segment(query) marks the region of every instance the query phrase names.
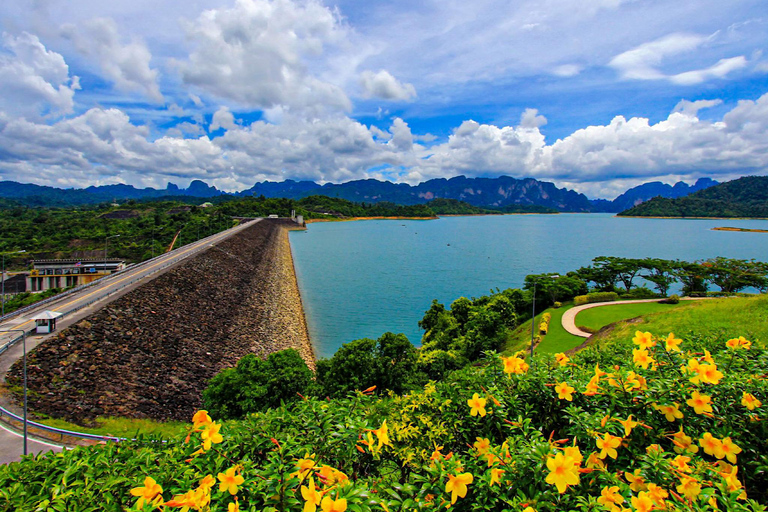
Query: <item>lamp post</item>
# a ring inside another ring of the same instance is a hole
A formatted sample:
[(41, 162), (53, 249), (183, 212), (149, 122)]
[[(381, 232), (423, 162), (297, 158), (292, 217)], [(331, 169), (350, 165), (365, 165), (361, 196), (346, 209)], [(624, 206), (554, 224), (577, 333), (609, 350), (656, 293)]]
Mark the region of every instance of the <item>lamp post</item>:
[[(531, 342), (530, 349), (531, 365), (533, 364), (534, 348), (535, 317), (536, 286), (540, 278), (533, 280), (532, 310), (532, 319)], [(556, 279), (560, 277), (557, 273), (552, 275), (546, 276), (546, 278)]]
[(21, 332), (23, 339), (23, 425), (23, 454), (26, 455), (28, 454), (27, 442), (28, 438), (27, 425), (27, 369), (26, 346), (26, 331), (22, 329), (10, 329), (6, 330), (0, 330), (0, 332)]
[[(3, 253), (2, 256), (2, 297), (0, 300), (2, 303), (2, 312), (0, 316), (4, 316), (5, 314), (4, 310), (5, 298), (5, 253)], [(27, 250), (16, 251), (12, 252), (12, 254), (25, 253)]]
[(108, 240), (111, 238), (115, 238), (121, 236), (118, 234), (114, 235), (105, 237), (105, 253), (104, 268), (105, 278), (107, 274), (107, 269), (108, 249)]

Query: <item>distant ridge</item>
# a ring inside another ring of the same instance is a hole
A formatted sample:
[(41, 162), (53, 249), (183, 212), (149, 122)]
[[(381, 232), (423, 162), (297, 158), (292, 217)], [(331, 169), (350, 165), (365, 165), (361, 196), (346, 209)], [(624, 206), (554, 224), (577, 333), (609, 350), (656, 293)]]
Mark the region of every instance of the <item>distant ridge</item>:
[(504, 176), (493, 178), (470, 178), (458, 176), (449, 179), (443, 178), (432, 179), (414, 186), (372, 179), (356, 180), (340, 184), (321, 185), (311, 181), (259, 182), (250, 188), (234, 194), (227, 194), (200, 180), (193, 180), (185, 190), (170, 182), (165, 189), (139, 188), (124, 184), (93, 186), (82, 189), (65, 189), (6, 181), (0, 182), (0, 198), (10, 199), (29, 206), (66, 206), (116, 201), (190, 197), (211, 198), (222, 196), (260, 196), (299, 199), (313, 195), (323, 195), (359, 202), (373, 203), (385, 201), (405, 205), (423, 204), (435, 199), (450, 199), (465, 202), (476, 207), (512, 211), (533, 206), (567, 212), (619, 212), (656, 196), (679, 197), (718, 184), (713, 179), (701, 178), (692, 187), (682, 181), (672, 186), (659, 182), (650, 182), (628, 190), (613, 201), (599, 199), (590, 201), (585, 195), (565, 188), (558, 188), (552, 183), (529, 178), (520, 179)]
[(749, 176), (717, 185), (694, 193), (688, 196), (674, 199), (658, 197), (622, 212), (618, 215), (625, 216), (684, 217), (745, 217), (768, 218), (768, 177)]

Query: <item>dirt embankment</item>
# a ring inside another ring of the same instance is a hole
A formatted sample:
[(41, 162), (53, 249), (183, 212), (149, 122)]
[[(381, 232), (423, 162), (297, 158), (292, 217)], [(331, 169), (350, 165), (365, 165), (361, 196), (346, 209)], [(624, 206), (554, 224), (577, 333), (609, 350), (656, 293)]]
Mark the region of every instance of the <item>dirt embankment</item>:
[[(297, 348), (309, 365), (314, 363), (293, 267), (285, 221), (265, 219), (115, 301), (90, 317), (63, 331), (37, 348), (28, 358), (30, 409), (84, 424), (98, 416), (147, 417), (162, 420), (188, 420), (201, 403), (201, 394), (209, 379), (221, 370), (234, 365), (242, 356), (252, 352), (262, 356), (289, 347)], [(22, 368), (19, 361), (9, 372), (8, 380), (11, 385), (21, 384)]]

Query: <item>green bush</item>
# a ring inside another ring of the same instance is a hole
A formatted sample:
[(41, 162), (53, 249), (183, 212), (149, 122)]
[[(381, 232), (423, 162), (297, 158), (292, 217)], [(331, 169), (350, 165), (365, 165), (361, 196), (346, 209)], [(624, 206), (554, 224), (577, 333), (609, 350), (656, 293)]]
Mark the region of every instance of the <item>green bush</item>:
[(677, 294), (673, 294), (661, 302), (668, 304), (677, 304), (680, 302), (680, 298)]
[(658, 294), (651, 290), (646, 287), (636, 287), (631, 289), (627, 292), (622, 294), (621, 297), (623, 299), (630, 300), (645, 299), (649, 299), (658, 297)]
[(578, 295), (580, 296), (575, 296), (573, 300), (574, 305), (577, 306), (583, 305), (588, 303), (588, 296), (586, 295)]
[(562, 302), (556, 301), (553, 303), (553, 307), (556, 309), (562, 307)]
[(253, 354), (249, 354), (240, 359), (235, 367), (224, 370), (211, 379), (203, 394), (204, 407), (215, 416), (224, 419), (242, 418), (247, 414), (279, 406), (283, 402), (288, 402), (298, 398), (297, 393), (306, 394), (311, 386), (313, 375), (300, 355), (295, 349), (287, 349), (269, 355), (265, 361)]
[(587, 302), (590, 303), (606, 302), (615, 301), (619, 299), (619, 295), (615, 292), (595, 292), (587, 294)]

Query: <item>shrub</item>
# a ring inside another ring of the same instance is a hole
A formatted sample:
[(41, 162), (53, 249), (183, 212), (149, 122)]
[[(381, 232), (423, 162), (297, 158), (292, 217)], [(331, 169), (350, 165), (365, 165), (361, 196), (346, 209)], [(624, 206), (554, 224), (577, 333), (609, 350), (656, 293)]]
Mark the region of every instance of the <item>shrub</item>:
[(583, 305), (588, 303), (588, 297), (589, 296), (585, 295), (574, 296), (573, 302), (575, 306)]
[(268, 409), (298, 398), (297, 393), (306, 394), (314, 376), (296, 349), (287, 349), (269, 355), (266, 360), (261, 360), (254, 354), (249, 354), (240, 359), (235, 367), (224, 370), (212, 378), (203, 393), (204, 407), (217, 417), (227, 419), (241, 418), (247, 414)]
[(556, 309), (562, 307), (562, 302), (556, 301), (555, 301), (553, 305), (554, 308)]
[(659, 297), (656, 293), (646, 287), (636, 287), (631, 289), (627, 292), (621, 295), (623, 299), (633, 300), (638, 299), (647, 299)]
[(587, 294), (587, 302), (590, 303), (607, 302), (614, 301), (618, 300), (619, 296), (616, 292), (595, 292)]
[(677, 304), (680, 302), (680, 298), (678, 295), (674, 294), (667, 298), (659, 302), (669, 304)]

